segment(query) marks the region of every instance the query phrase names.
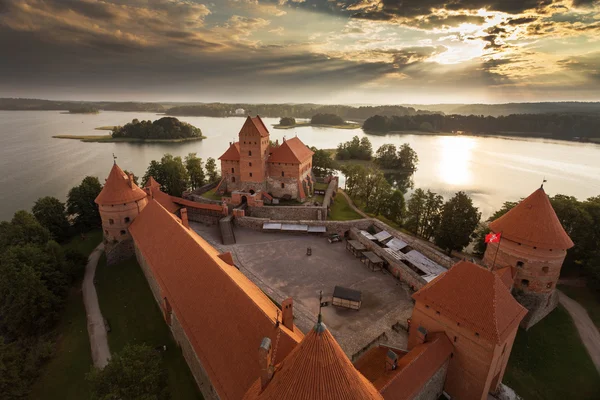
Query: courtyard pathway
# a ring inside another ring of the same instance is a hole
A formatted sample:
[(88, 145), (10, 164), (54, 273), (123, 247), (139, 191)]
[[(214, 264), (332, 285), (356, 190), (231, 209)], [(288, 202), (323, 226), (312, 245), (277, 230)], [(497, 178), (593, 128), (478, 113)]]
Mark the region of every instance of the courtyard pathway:
[(104, 245), (101, 243), (93, 250), (88, 259), (82, 286), (83, 297), (87, 318), (87, 325), (93, 363), (96, 368), (102, 368), (106, 366), (110, 357), (110, 352), (107, 340), (107, 332), (103, 317), (100, 310), (96, 289), (94, 283), (95, 273), (98, 261), (104, 250)]
[(600, 332), (588, 315), (587, 311), (578, 303), (558, 290), (560, 303), (562, 304), (572, 317), (581, 339), (597, 369), (600, 373)]
[(357, 207), (355, 205), (352, 199), (346, 194), (344, 190), (340, 189), (339, 188), (339, 192), (343, 194), (351, 208), (359, 214), (365, 218), (369, 219), (370, 217)]

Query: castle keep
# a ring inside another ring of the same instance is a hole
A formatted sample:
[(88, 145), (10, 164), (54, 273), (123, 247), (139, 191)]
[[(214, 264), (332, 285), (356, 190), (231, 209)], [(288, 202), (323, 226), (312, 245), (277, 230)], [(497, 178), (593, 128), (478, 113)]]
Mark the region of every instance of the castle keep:
[(314, 179), (312, 172), (312, 158), (313, 152), (297, 137), (286, 140), (281, 144), (270, 142), (269, 133), (261, 118), (248, 116), (239, 134), (239, 141), (231, 144), (220, 158), (222, 179), (217, 188), (218, 193), (231, 194), (234, 202), (247, 202), (251, 205), (259, 205), (263, 199), (280, 198), (296, 199), (302, 201), (309, 195), (313, 194)]
[(488, 243), (483, 262), (491, 268), (511, 267), (516, 271), (513, 288), (513, 296), (530, 311), (521, 324), (526, 330), (542, 319), (558, 305), (558, 295), (555, 289), (566, 254), (567, 250), (574, 245), (562, 226), (543, 188), (541, 187), (504, 215), (489, 224), (493, 232), (502, 234), (500, 243)]

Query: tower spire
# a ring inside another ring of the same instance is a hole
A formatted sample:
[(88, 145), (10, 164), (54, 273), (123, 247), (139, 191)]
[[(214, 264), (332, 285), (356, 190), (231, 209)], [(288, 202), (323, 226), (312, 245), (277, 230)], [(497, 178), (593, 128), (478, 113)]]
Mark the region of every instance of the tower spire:
[(542, 189), (543, 189), (544, 183), (548, 182), (547, 181), (544, 176), (541, 186), (539, 187)]
[(114, 153), (112, 153), (114, 165), (116, 165), (116, 163), (117, 155), (116, 157)]
[(319, 311), (317, 324), (315, 325), (314, 329), (317, 333), (321, 333), (327, 330), (326, 325), (323, 323), (321, 310), (322, 308), (322, 291), (320, 291), (319, 294)]

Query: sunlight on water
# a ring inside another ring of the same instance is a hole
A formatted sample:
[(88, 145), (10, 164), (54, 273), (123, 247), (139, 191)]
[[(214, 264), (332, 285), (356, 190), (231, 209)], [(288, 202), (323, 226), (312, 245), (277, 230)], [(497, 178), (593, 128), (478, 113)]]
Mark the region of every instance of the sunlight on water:
[(451, 185), (464, 185), (472, 183), (472, 175), (470, 165), (473, 151), (476, 147), (476, 141), (474, 138), (454, 136), (443, 136), (438, 138), (438, 143), (440, 147), (440, 153), (441, 157), (438, 164), (438, 174), (442, 182)]

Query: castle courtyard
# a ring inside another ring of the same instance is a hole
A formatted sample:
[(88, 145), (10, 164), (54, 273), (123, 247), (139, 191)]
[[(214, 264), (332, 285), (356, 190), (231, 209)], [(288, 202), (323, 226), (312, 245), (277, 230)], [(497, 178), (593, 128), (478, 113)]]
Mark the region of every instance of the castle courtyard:
[[(322, 310), (324, 321), (346, 354), (351, 358), (375, 340), (379, 340), (393, 346), (406, 348), (406, 322), (412, 312), (413, 304), (408, 287), (392, 277), (387, 271), (372, 272), (346, 249), (344, 242), (330, 244), (325, 237), (299, 234), (263, 233), (247, 229), (235, 228), (236, 244), (222, 246), (218, 227), (190, 222), (190, 226), (218, 250), (232, 253), (236, 264), (244, 274), (262, 289), (266, 294), (279, 303), (288, 297), (293, 297), (295, 323), (304, 332), (308, 332), (316, 322), (319, 305), (319, 292), (323, 291), (323, 302), (330, 302), (335, 285), (362, 291), (362, 307), (357, 311), (329, 305)], [(312, 249), (312, 255), (307, 255), (307, 247)]]

